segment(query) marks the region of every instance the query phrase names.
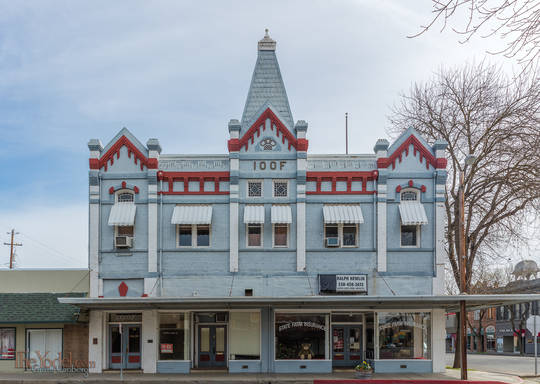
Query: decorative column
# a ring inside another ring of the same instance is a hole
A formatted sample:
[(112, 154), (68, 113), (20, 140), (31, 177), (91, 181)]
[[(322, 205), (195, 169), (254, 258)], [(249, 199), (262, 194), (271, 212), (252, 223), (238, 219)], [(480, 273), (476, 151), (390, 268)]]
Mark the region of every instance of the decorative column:
[(302, 120), (296, 122), (295, 129), (298, 141), (297, 150), (297, 175), (296, 179), (297, 189), (296, 208), (297, 212), (296, 216), (297, 258), (297, 272), (306, 271), (306, 180), (307, 158), (308, 141), (306, 138), (308, 123)]
[(239, 268), (238, 255), (239, 240), (238, 236), (239, 214), (239, 151), (239, 136), (241, 125), (239, 121), (235, 119), (231, 119), (228, 126), (229, 130), (230, 138), (228, 142), (229, 156), (230, 177), (229, 198), (230, 196), (229, 207), (230, 212), (229, 233), (230, 238), (229, 243), (230, 252), (229, 271), (232, 272), (238, 272)]
[(88, 147), (90, 151), (89, 165), (90, 169), (89, 174), (89, 274), (90, 286), (89, 297), (96, 298), (102, 295), (102, 285), (99, 280), (99, 255), (100, 251), (99, 246), (100, 242), (99, 238), (100, 234), (100, 194), (99, 161), (103, 148), (102, 144), (98, 139), (93, 139), (88, 142)]
[(147, 143), (148, 153), (148, 168), (147, 172), (148, 200), (147, 206), (148, 212), (148, 276), (144, 280), (144, 294), (150, 296), (157, 296), (159, 291), (157, 286), (158, 276), (158, 257), (157, 253), (158, 239), (157, 190), (157, 171), (161, 147), (157, 139), (149, 139)]
[(434, 174), (435, 183), (435, 205), (434, 209), (435, 241), (434, 247), (435, 251), (435, 263), (432, 293), (434, 295), (444, 295), (444, 288), (445, 273), (444, 271), (446, 254), (445, 247), (445, 235), (446, 213), (444, 202), (445, 202), (445, 187), (447, 177), (445, 151), (448, 145), (446, 141), (442, 140), (438, 140), (433, 144), (433, 149), (435, 153), (437, 170)]
[(377, 270), (384, 273), (387, 269), (387, 203), (387, 181), (388, 171), (379, 160), (387, 158), (387, 151), (390, 143), (384, 139), (379, 139), (375, 145), (374, 150), (376, 155), (378, 171), (377, 190)]

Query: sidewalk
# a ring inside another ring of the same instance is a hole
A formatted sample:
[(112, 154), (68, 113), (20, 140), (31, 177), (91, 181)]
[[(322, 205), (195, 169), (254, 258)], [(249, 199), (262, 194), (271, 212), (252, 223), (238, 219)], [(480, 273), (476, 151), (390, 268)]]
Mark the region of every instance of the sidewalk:
[[(366, 383), (370, 380), (355, 380), (353, 371), (328, 374), (234, 374), (212, 373), (193, 373), (189, 375), (169, 374), (152, 374), (126, 373), (122, 382), (118, 373), (92, 374), (85, 378), (82, 374), (44, 374), (38, 373), (0, 374), (0, 384), (11, 383), (31, 384), (36, 383), (55, 383), (68, 384), (79, 383), (98, 384), (105, 383), (109, 384), (132, 383), (139, 382), (147, 384), (175, 383), (211, 384), (215, 383), (226, 384), (248, 383), (267, 384), (313, 384), (320, 380), (324, 384), (335, 381), (331, 384), (348, 383)], [(441, 374), (374, 374), (372, 379), (381, 384), (389, 384), (393, 382), (410, 384), (420, 380), (425, 384), (435, 380), (446, 381), (457, 381), (460, 376), (459, 370), (449, 370)], [(526, 382), (517, 376), (476, 371), (469, 371), (469, 381), (474, 382), (508, 383), (515, 384), (534, 382), (530, 380)]]

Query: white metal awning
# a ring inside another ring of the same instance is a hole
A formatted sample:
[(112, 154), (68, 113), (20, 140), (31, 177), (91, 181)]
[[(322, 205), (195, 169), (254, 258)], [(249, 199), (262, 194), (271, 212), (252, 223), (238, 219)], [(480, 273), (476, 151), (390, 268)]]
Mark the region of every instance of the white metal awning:
[(292, 213), (290, 205), (272, 205), (271, 210), (271, 224), (288, 224), (292, 223)]
[(356, 223), (360, 224), (364, 223), (364, 221), (360, 205), (358, 204), (350, 204), (346, 205), (323, 205), (323, 214), (324, 222), (333, 224), (340, 223)]
[(136, 205), (130, 202), (128, 203), (117, 203), (112, 206), (109, 217), (108, 225), (113, 226), (130, 226), (134, 225), (135, 219), (136, 209)]
[(242, 296), (224, 297), (144, 297), (66, 298), (57, 298), (62, 303), (76, 305), (83, 308), (91, 308), (111, 310), (125, 309), (141, 310), (142, 308), (185, 309), (233, 308), (258, 308), (272, 306), (276, 308), (282, 308), (320, 310), (320, 309), (347, 310), (351, 308), (370, 310), (385, 309), (416, 310), (438, 308), (442, 308), (449, 312), (457, 312), (460, 308), (459, 301), (464, 300), (468, 311), (540, 300), (540, 294), (465, 295), (451, 296), (440, 295), (428, 296), (417, 295), (403, 296), (328, 295), (277, 297), (246, 297)]
[(265, 210), (264, 205), (246, 205), (244, 209), (244, 224), (264, 224), (265, 218)]
[(177, 205), (174, 209), (171, 220), (171, 224), (211, 224), (212, 218), (212, 205)]
[(428, 223), (427, 216), (424, 207), (420, 202), (416, 201), (402, 201), (399, 206), (399, 208), (401, 219), (401, 223), (404, 225), (423, 225)]

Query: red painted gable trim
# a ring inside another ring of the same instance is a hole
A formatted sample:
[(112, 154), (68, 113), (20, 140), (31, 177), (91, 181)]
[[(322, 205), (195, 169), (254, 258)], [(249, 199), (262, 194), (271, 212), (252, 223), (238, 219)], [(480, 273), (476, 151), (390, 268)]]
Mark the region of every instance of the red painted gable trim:
[(158, 165), (157, 159), (153, 158), (148, 158), (136, 148), (136, 146), (124, 135), (119, 139), (118, 139), (104, 155), (99, 159), (89, 159), (90, 169), (101, 169), (103, 166), (106, 172), (110, 161), (110, 165), (114, 164), (114, 156), (116, 153), (116, 159), (120, 158), (120, 149), (125, 145), (128, 149), (128, 157), (131, 157), (132, 153), (135, 164), (139, 161), (139, 164), (142, 171), (145, 165), (148, 169), (157, 169)]
[(276, 135), (279, 139), (281, 133), (281, 140), (284, 145), (286, 139), (288, 142), (288, 149), (290, 150), (292, 145), (297, 151), (307, 151), (308, 145), (308, 140), (304, 139), (297, 139), (287, 128), (270, 108), (267, 108), (259, 117), (244, 135), (239, 139), (231, 139), (228, 143), (229, 151), (239, 151), (243, 146), (247, 150), (250, 143), (254, 145), (255, 134), (259, 137), (262, 131), (266, 130), (265, 123), (266, 119), (270, 119), (271, 121), (270, 129), (273, 130), (276, 126)]
[(426, 161), (426, 169), (429, 169), (430, 165), (436, 168), (446, 168), (446, 159), (442, 158), (435, 158), (431, 153), (414, 135), (410, 135), (388, 158), (379, 158), (377, 161), (378, 168), (386, 168), (392, 165), (392, 169), (395, 169), (396, 159), (401, 163), (404, 151), (407, 157), (409, 153), (409, 148), (412, 143), (415, 156), (418, 151), (420, 155), (421, 164), (424, 158)]

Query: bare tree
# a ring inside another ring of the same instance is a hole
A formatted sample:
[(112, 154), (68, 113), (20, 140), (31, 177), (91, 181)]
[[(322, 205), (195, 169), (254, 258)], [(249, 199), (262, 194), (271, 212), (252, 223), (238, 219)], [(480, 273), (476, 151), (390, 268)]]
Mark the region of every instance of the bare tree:
[(469, 154), (474, 154), (477, 158), (476, 162), (467, 168), (464, 183), (465, 204), (466, 292), (470, 291), (476, 266), (475, 261), (480, 258), (497, 262), (497, 258), (511, 242), (525, 241), (522, 229), (531, 212), (539, 213), (540, 206), (540, 83), (525, 74), (513, 80), (507, 79), (497, 67), (482, 63), (455, 69), (441, 69), (427, 84), (415, 84), (408, 93), (402, 95), (400, 103), (393, 107), (391, 119), (391, 133), (398, 134), (411, 125), (430, 142), (441, 138), (448, 142), (448, 176), (446, 188), (446, 240), (448, 259), (455, 280), (459, 287), (460, 275), (457, 254), (458, 246), (458, 204), (459, 172), (464, 170), (464, 158)]
[(421, 27), (421, 31), (411, 37), (416, 37), (424, 33), (432, 27), (437, 21), (442, 20), (443, 24), (441, 31), (445, 29), (452, 20), (459, 19), (462, 11), (465, 13), (464, 22), (460, 27), (452, 27), (454, 32), (463, 36), (461, 43), (467, 42), (475, 35), (480, 35), (484, 38), (495, 37), (506, 39), (507, 43), (505, 48), (497, 52), (488, 52), (494, 54), (501, 54), (508, 58), (516, 58), (518, 63), (526, 68), (535, 67), (540, 59), (540, 2), (536, 0), (432, 0), (432, 9), (433, 17), (427, 25)]

